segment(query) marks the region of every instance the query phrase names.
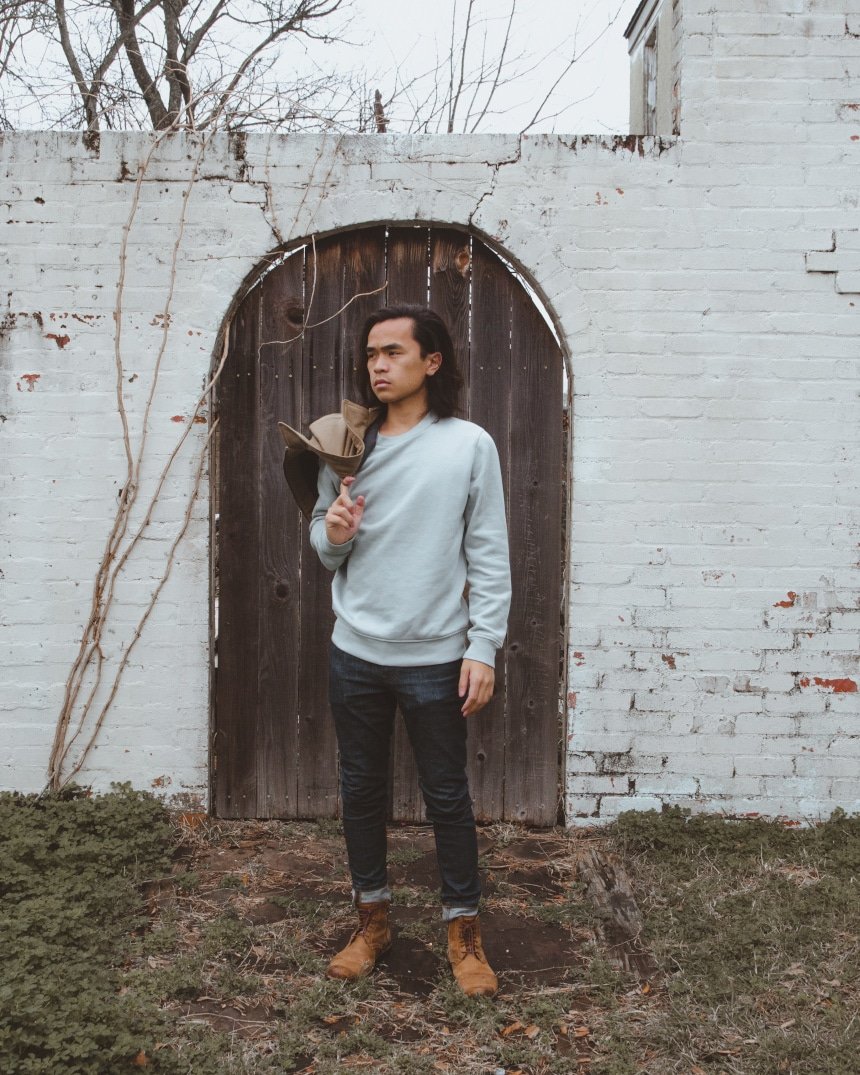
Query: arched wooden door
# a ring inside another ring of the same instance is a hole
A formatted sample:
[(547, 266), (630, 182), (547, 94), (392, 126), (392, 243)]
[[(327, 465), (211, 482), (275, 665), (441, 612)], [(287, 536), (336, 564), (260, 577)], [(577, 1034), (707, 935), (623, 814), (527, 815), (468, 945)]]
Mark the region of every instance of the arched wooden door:
[[(338, 811), (336, 744), (327, 702), (327, 651), (331, 630), (330, 577), (309, 545), (307, 528), (284, 482), (278, 419), (303, 429), (316, 417), (339, 409), (341, 397), (356, 398), (352, 385), (358, 330), (369, 312), (387, 303), (412, 302), (432, 305), (449, 323), (467, 385), (461, 414), (488, 429), (497, 444), (506, 488), (513, 577), (513, 598), (508, 637), (497, 662), (497, 697), (469, 723), (471, 787), (478, 819), (555, 824), (559, 802), (562, 538), (562, 508), (565, 459), (562, 420), (563, 359), (552, 332), (517, 277), (483, 242), (463, 232), (424, 227), (367, 228), (332, 236), (293, 253), (267, 272), (246, 296), (232, 323), (228, 359), (217, 390), (219, 425), (215, 484), (217, 629), (212, 750), (213, 801), (219, 817), (335, 818)], [(394, 738), (392, 818), (421, 821), (422, 803), (405, 734), (400, 723)]]

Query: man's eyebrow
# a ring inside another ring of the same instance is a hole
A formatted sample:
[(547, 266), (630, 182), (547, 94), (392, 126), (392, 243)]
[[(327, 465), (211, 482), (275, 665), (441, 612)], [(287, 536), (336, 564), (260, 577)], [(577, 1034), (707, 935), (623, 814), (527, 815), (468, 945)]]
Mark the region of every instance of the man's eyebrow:
[(389, 344), (384, 344), (380, 347), (374, 348), (369, 345), (366, 348), (366, 354), (376, 350), (380, 350), (384, 351), (400, 349), (401, 344), (397, 343), (387, 343)]

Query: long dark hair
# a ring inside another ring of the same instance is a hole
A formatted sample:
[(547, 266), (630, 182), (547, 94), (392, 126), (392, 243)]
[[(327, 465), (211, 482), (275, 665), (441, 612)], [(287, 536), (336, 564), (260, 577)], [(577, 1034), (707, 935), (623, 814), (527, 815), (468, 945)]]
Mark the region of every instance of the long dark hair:
[(369, 406), (379, 406), (379, 401), (372, 391), (367, 364), (366, 350), (369, 333), (374, 326), (388, 320), (407, 318), (412, 321), (412, 337), (419, 345), (422, 357), (438, 352), (442, 357), (441, 365), (433, 376), (426, 379), (429, 409), (440, 418), (452, 417), (458, 409), (458, 396), (463, 383), (457, 364), (454, 346), (448, 329), (441, 317), (430, 308), (411, 304), (403, 304), (381, 308), (367, 318), (360, 336), (355, 381), (362, 402)]

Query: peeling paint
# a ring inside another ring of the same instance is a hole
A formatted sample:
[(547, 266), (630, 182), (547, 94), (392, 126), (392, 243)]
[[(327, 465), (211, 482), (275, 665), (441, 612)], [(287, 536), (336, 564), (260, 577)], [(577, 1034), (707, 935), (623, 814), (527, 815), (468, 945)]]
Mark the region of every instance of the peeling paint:
[(66, 345), (70, 342), (70, 338), (67, 334), (47, 333), (44, 338), (54, 340), (59, 349), (64, 349)]
[[(41, 378), (41, 374), (35, 373), (28, 374), (23, 374), (20, 380), (27, 381), (27, 392), (33, 392), (36, 384)], [(22, 391), (21, 384), (18, 380), (17, 385), (18, 391)]]
[(798, 596), (796, 592), (792, 591), (787, 591), (787, 600), (776, 602), (773, 607), (778, 607), (787, 608), (794, 607)]
[(798, 681), (800, 688), (808, 688), (811, 684), (836, 693), (854, 693), (858, 691), (858, 684), (853, 680), (849, 678), (834, 678), (830, 679), (816, 676), (811, 679), (808, 677), (801, 677)]

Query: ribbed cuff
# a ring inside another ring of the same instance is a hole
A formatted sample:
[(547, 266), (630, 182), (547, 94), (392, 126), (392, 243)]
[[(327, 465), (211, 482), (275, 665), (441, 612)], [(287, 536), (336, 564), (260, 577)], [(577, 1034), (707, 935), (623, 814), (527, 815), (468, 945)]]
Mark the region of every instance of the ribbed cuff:
[(478, 636), (469, 639), (467, 648), (464, 655), (464, 659), (474, 660), (486, 664), (492, 668), (495, 668), (495, 658), (497, 648), (491, 639), (485, 637)]

